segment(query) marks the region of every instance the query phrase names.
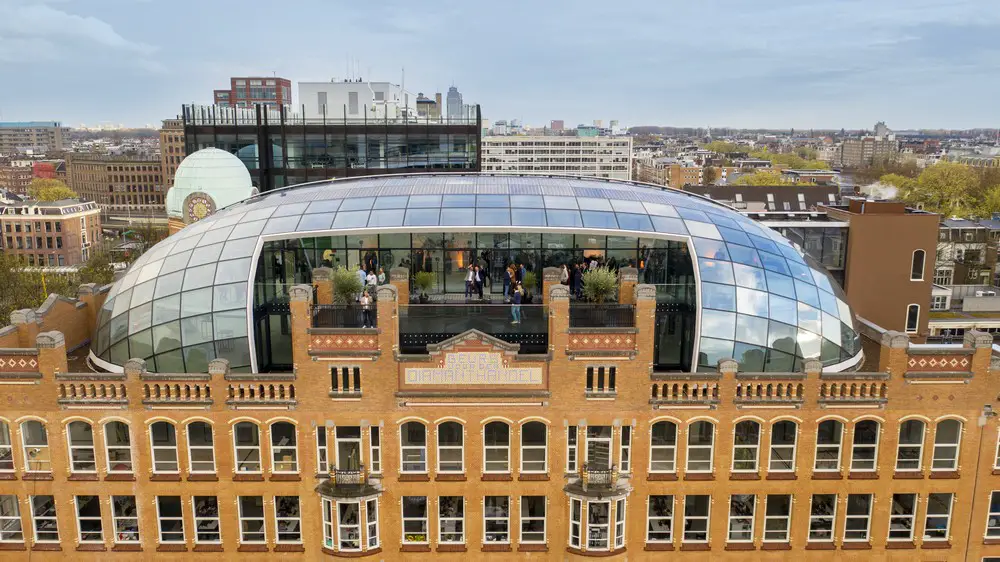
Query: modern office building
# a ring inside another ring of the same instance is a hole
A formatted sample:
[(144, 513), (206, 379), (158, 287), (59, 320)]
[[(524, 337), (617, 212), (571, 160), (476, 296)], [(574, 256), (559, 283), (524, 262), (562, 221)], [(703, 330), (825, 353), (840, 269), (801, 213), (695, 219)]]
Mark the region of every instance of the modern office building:
[(20, 257), (26, 265), (34, 267), (56, 267), (80, 265), (89, 259), (93, 247), (100, 242), (102, 235), (100, 210), (94, 202), (73, 199), (51, 202), (28, 200), (0, 203), (0, 251)]
[(565, 127), (564, 120), (552, 120), (550, 123), (550, 129), (555, 132), (562, 132)]
[(834, 164), (845, 167), (857, 167), (871, 164), (876, 161), (893, 159), (899, 156), (899, 141), (891, 135), (886, 137), (872, 137), (850, 138), (843, 140)]
[[(326, 82), (299, 82), (299, 108), (306, 119), (339, 119), (360, 122), (367, 120), (390, 120), (395, 121), (412, 119), (418, 116), (418, 97), (403, 89), (400, 85), (387, 82), (374, 82), (339, 80), (333, 80)], [(423, 117), (427, 119), (433, 118), (429, 114)]]
[(255, 186), (262, 192), (300, 183), (342, 177), (416, 172), (479, 171), (481, 121), (478, 105), (466, 119), (441, 121), (407, 115), (395, 118), (368, 119), (365, 115), (345, 120), (339, 108), (324, 118), (303, 117), (302, 113), (258, 106), (252, 109), (228, 108), (212, 106), (183, 106), (184, 134), (187, 154), (209, 147), (219, 148), (238, 156), (248, 168)]
[(529, 173), (579, 176), (626, 180), (631, 180), (632, 137), (598, 137), (582, 138), (539, 136), (493, 136), (483, 138), (483, 172), (523, 174)]
[(216, 105), (232, 107), (251, 108), (257, 104), (270, 107), (278, 107), (292, 104), (291, 83), (288, 79), (276, 77), (231, 77), (229, 89), (213, 90), (213, 103)]
[(26, 153), (41, 154), (62, 151), (64, 147), (64, 137), (69, 130), (60, 123), (46, 121), (44, 122), (0, 122), (0, 155), (9, 156)]
[[(980, 560), (999, 555), (996, 374), (990, 336), (971, 331), (958, 346), (911, 345), (906, 335), (859, 321), (824, 272), (776, 233), (718, 203), (685, 193), (605, 180), (504, 176), (421, 175), (336, 180), (263, 194), (202, 219), (149, 250), (114, 287), (82, 286), (78, 299), (53, 299), (39, 310), (18, 310), (0, 334), (0, 377), (18, 393), (4, 408), (0, 433), (1, 547), (9, 558), (98, 557), (243, 559), (267, 555), (291, 559), (584, 559), (597, 556), (631, 560), (886, 559)], [(521, 260), (537, 274), (536, 301), (520, 305), (450, 304), (443, 297), (462, 288), (462, 270), (476, 261), (485, 267)], [(623, 264), (613, 303), (589, 304), (573, 300), (554, 267), (588, 258)], [(330, 264), (390, 267), (373, 308), (333, 304)], [(87, 370), (78, 359), (88, 344), (105, 372)], [(416, 278), (432, 299), (410, 298)]]
[(160, 131), (160, 153), (161, 167), (163, 175), (164, 191), (169, 190), (173, 185), (176, 172), (178, 167), (185, 156), (184, 126), (182, 119), (165, 119), (162, 123), (162, 127)]
[(456, 119), (460, 120), (464, 118), (464, 108), (463, 97), (462, 95), (455, 86), (450, 86), (446, 96), (447, 109), (447, 119), (452, 120)]
[(135, 221), (165, 221), (164, 197), (166, 193), (160, 159), (147, 157), (90, 153), (71, 153), (66, 154), (66, 162), (69, 187), (83, 198), (97, 203), (103, 213), (102, 218), (104, 223), (130, 224)]

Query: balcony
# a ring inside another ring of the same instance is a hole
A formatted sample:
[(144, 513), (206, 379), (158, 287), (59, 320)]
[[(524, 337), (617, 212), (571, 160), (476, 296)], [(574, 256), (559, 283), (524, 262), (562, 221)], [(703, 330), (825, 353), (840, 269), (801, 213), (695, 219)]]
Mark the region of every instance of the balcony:
[(330, 498), (356, 498), (379, 493), (380, 489), (375, 486), (370, 478), (367, 469), (363, 464), (356, 468), (342, 469), (332, 468), (329, 473), (329, 478), (320, 483), (315, 490), (321, 495)]
[(603, 462), (596, 463), (585, 463), (581, 466), (576, 479), (565, 486), (564, 491), (573, 495), (592, 497), (613, 497), (627, 494), (630, 490), (626, 480), (619, 479), (621, 474), (616, 465)]
[(573, 303), (569, 309), (569, 327), (574, 328), (635, 328), (635, 306), (631, 304), (623, 304), (611, 303), (605, 304), (583, 303)]
[(513, 305), (497, 304), (412, 304), (399, 307), (399, 324), (400, 352), (406, 354), (427, 354), (427, 345), (439, 343), (470, 330), (475, 329), (509, 343), (520, 344), (520, 353), (535, 354), (547, 353), (548, 347), (548, 308), (544, 305), (520, 305), (518, 311)]
[(351, 329), (376, 328), (378, 317), (376, 304), (374, 302), (365, 309), (360, 304), (334, 305), (312, 305), (311, 310), (311, 328), (344, 328)]

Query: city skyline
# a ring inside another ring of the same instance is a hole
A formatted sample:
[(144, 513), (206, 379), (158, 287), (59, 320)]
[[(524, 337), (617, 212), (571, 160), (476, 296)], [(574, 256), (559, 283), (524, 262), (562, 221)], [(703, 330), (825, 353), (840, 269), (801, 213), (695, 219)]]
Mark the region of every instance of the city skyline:
[[(457, 86), (467, 101), (481, 104), (485, 118), (521, 117), (525, 123), (542, 125), (555, 118), (572, 125), (612, 116), (625, 124), (749, 128), (865, 128), (882, 119), (895, 129), (996, 127), (1000, 112), (985, 94), (1000, 86), (991, 38), (1000, 30), (1000, 14), (983, 0), (965, 0), (944, 5), (928, 1), (879, 3), (818, 1), (789, 8), (774, 2), (747, 5), (729, 0), (704, 5), (662, 6), (653, 2), (629, 12), (594, 2), (576, 3), (574, 11), (523, 2), (479, 6), (476, 13), (454, 10), (432, 13), (392, 1), (376, 14), (357, 6), (328, 7), (312, 0), (262, 18), (256, 10), (236, 10), (229, 4), (160, 3), (131, 0), (110, 0), (80, 5), (53, 1), (0, 0), (0, 74), (21, 79), (21, 86), (0, 92), (0, 120), (58, 120), (68, 124), (117, 122), (136, 127), (175, 116), (183, 103), (211, 103), (211, 91), (230, 76), (277, 74), (296, 82), (350, 76), (401, 82), (405, 71), (407, 90), (429, 94)], [(504, 27), (503, 35), (483, 35), (480, 22), (534, 22)], [(301, 15), (326, 12), (340, 23), (331, 35), (328, 18)]]

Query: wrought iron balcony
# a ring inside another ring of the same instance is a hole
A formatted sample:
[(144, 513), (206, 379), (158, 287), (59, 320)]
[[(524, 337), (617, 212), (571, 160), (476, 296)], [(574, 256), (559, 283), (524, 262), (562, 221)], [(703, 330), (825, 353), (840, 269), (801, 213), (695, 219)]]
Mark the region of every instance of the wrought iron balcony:
[(366, 496), (379, 493), (380, 489), (374, 486), (364, 465), (361, 465), (357, 468), (341, 469), (332, 467), (329, 473), (329, 478), (320, 483), (315, 490), (320, 494), (332, 498), (350, 498)]

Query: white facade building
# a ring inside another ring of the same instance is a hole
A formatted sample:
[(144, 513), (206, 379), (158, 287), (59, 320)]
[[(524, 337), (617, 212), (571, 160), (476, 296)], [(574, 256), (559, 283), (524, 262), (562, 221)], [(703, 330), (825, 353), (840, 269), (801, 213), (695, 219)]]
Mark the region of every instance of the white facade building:
[(299, 82), (299, 100), (304, 109), (304, 117), (308, 119), (319, 119), (325, 116), (329, 119), (346, 119), (402, 119), (407, 116), (417, 116), (416, 96), (405, 90), (399, 85), (386, 82), (368, 82), (333, 81), (329, 82)]
[(590, 137), (494, 136), (482, 138), (482, 172), (554, 174), (606, 178), (631, 181), (632, 137)]

